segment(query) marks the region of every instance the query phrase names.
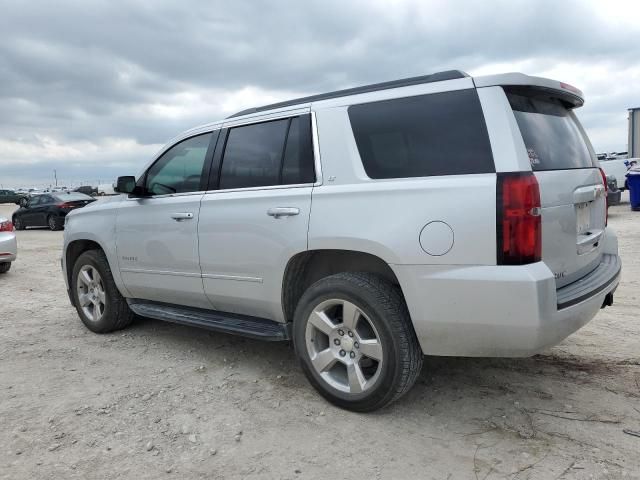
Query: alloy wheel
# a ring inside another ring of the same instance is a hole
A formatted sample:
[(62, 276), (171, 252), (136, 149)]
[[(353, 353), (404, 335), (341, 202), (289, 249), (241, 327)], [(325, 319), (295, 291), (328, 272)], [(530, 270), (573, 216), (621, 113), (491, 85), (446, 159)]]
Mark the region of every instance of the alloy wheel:
[(359, 394), (373, 388), (380, 375), (384, 359), (382, 343), (374, 325), (365, 313), (353, 303), (339, 299), (331, 299), (321, 303), (314, 308), (307, 322), (305, 334), (306, 348), (313, 367), (323, 380), (335, 389), (348, 394)]
[(103, 281), (97, 269), (91, 265), (84, 265), (78, 273), (76, 286), (78, 299), (81, 308), (87, 319), (94, 322), (98, 322), (104, 314), (106, 302), (106, 295)]

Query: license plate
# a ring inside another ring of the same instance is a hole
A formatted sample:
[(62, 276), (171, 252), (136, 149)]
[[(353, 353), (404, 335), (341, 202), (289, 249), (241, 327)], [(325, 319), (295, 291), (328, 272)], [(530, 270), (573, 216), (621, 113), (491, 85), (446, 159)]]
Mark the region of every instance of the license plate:
[(582, 234), (586, 232), (590, 229), (590, 222), (591, 218), (590, 205), (587, 203), (576, 205), (576, 220), (577, 234)]

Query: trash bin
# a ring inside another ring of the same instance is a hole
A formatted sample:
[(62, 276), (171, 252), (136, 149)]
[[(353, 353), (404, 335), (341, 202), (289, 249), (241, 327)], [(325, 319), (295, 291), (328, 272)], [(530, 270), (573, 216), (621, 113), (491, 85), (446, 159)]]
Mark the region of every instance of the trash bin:
[(640, 168), (636, 167), (632, 167), (627, 173), (628, 184), (630, 195), (630, 203), (632, 211), (640, 211)]

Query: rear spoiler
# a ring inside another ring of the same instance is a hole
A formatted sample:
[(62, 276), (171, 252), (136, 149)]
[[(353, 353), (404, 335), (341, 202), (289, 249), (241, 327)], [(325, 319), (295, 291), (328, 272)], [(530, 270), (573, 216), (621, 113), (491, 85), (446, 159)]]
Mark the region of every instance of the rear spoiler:
[(569, 84), (554, 80), (538, 77), (530, 76), (520, 73), (507, 73), (503, 74), (473, 77), (474, 84), (478, 88), (496, 86), (530, 87), (551, 92), (556, 96), (569, 103), (574, 108), (581, 107), (584, 103), (584, 96), (581, 90)]

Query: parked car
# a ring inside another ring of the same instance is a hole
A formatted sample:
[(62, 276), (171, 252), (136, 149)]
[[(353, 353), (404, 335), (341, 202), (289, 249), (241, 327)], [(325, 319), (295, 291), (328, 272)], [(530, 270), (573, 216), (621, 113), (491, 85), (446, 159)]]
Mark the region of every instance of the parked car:
[(25, 195), (19, 193), (13, 190), (0, 189), (0, 204), (7, 203), (13, 203), (19, 205), (21, 199), (25, 197)]
[(6, 273), (10, 270), (12, 262), (16, 261), (17, 255), (17, 242), (12, 222), (7, 218), (0, 216), (0, 274)]
[(116, 195), (118, 193), (114, 190), (114, 186), (111, 184), (100, 184), (99, 186), (98, 184), (97, 192), (98, 196), (112, 195)]
[(62, 193), (46, 193), (33, 196), (23, 202), (21, 208), (14, 212), (12, 220), (16, 230), (22, 230), (28, 227), (40, 227), (47, 226), (52, 230), (59, 230), (63, 229), (66, 215), (73, 210), (83, 207), (96, 200), (95, 199), (81, 193), (75, 192), (66, 192)]
[(89, 196), (94, 196), (98, 194), (98, 191), (96, 187), (88, 186), (81, 186), (77, 188), (73, 191), (78, 192), (79, 192)]
[(128, 326), (137, 315), (268, 340), (292, 340), (302, 370), (319, 393), (338, 406), (358, 411), (371, 411), (390, 403), (409, 390), (421, 370), (423, 354), (465, 356), (529, 356), (557, 343), (590, 321), (602, 307), (612, 304), (621, 269), (615, 233), (607, 228), (605, 177), (573, 110), (583, 104), (582, 92), (568, 84), (514, 73), (470, 78), (461, 71), (448, 72), (339, 91), (243, 111), (229, 118), (188, 131), (164, 147), (137, 177), (119, 177), (116, 189), (123, 194), (68, 214), (61, 263), (70, 298), (86, 328), (102, 334)]
[(615, 159), (616, 158), (628, 159), (628, 152), (624, 151), (626, 152), (612, 152), (609, 154), (609, 158)]
[(625, 190), (627, 188), (626, 179), (626, 175), (628, 168), (626, 164), (627, 160), (626, 158), (607, 158), (609, 159), (599, 161), (599, 164), (607, 176), (613, 176), (616, 180), (617, 184), (621, 190)]

